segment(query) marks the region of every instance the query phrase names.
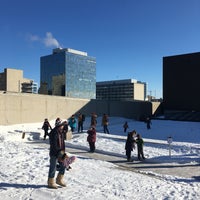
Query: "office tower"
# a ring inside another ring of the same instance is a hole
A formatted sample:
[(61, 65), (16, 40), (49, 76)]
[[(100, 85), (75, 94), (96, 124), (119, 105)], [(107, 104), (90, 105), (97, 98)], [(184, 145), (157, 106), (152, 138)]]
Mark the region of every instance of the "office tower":
[(70, 97), (74, 98), (78, 98), (95, 99), (96, 97), (96, 58), (87, 55), (87, 52), (84, 52), (68, 48), (56, 48), (58, 49), (53, 49), (53, 53), (50, 55), (44, 56), (40, 58), (40, 89), (39, 93), (42, 94), (54, 95)]

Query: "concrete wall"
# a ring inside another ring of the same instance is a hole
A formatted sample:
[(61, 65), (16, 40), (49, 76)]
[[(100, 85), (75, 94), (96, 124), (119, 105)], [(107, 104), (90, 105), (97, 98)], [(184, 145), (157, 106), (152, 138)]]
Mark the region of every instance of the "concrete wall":
[(105, 101), (99, 100), (77, 99), (54, 96), (33, 94), (17, 93), (4, 93), (2, 90), (0, 93), (0, 125), (4, 125), (26, 123), (40, 122), (47, 118), (50, 120), (60, 117), (66, 119), (70, 117), (71, 115), (80, 111), (89, 117), (92, 112), (94, 112), (99, 116), (106, 112), (109, 116), (116, 116), (130, 118), (139, 120), (141, 116), (147, 116), (152, 114), (152, 105), (150, 102), (130, 101)]

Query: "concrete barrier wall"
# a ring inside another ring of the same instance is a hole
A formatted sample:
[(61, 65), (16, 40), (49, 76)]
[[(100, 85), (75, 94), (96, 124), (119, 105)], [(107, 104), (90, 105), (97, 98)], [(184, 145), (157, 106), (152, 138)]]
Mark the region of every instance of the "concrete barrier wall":
[(116, 116), (130, 118), (139, 120), (141, 116), (147, 116), (152, 114), (152, 104), (149, 102), (120, 101), (106, 101), (98, 100), (80, 99), (76, 99), (57, 96), (41, 95), (36, 94), (14, 93), (6, 93), (0, 92), (0, 125), (7, 125), (14, 124), (29, 123), (40, 122), (47, 118), (50, 120), (60, 117), (66, 119), (68, 119), (71, 115), (80, 111), (86, 115), (86, 116), (90, 116), (91, 113), (94, 112), (99, 116), (103, 115), (103, 113), (107, 113), (110, 116)]

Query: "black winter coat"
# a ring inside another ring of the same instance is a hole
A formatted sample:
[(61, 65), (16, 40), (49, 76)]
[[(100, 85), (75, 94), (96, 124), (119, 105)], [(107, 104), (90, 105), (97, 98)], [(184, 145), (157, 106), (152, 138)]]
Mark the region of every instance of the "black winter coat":
[(58, 127), (55, 127), (50, 133), (49, 140), (50, 138), (50, 150), (49, 154), (50, 156), (54, 156), (58, 157), (60, 152), (63, 151), (65, 152), (65, 146), (64, 135), (63, 133), (59, 131)]
[(135, 148), (135, 142), (136, 142), (134, 138), (132, 137), (130, 133), (129, 133), (127, 137), (126, 143), (125, 146), (125, 150), (129, 151), (133, 151), (133, 148)]

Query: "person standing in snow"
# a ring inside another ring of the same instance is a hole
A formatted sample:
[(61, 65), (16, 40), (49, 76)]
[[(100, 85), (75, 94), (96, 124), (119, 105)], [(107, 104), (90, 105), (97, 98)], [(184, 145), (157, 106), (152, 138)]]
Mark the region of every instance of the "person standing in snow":
[(65, 141), (67, 139), (68, 127), (68, 122), (66, 121), (62, 122), (64, 123), (63, 132)]
[(76, 124), (76, 120), (75, 115), (72, 115), (70, 119), (69, 120), (69, 125), (73, 134), (74, 130), (75, 132)]
[(51, 188), (56, 189), (58, 188), (56, 184), (60, 185), (61, 186), (66, 187), (66, 185), (63, 180), (65, 172), (65, 168), (62, 164), (59, 170), (59, 172), (56, 179), (56, 183), (55, 184), (54, 179), (56, 171), (56, 165), (58, 161), (58, 158), (65, 153), (65, 146), (63, 130), (64, 124), (62, 121), (63, 120), (57, 120), (56, 125), (55, 123), (55, 128), (52, 129), (50, 133), (50, 150), (49, 154), (50, 158), (50, 163), (48, 177), (48, 187)]
[(84, 115), (80, 112), (78, 114), (78, 133), (81, 132), (82, 134), (83, 130), (83, 123), (85, 119)]
[(140, 134), (137, 134), (136, 144), (137, 144), (138, 159), (139, 160), (141, 160), (141, 156), (143, 160), (144, 159), (145, 159), (143, 151), (143, 146), (144, 142)]
[(127, 121), (126, 121), (123, 126), (124, 130), (124, 132), (125, 134), (128, 128), (129, 128), (128, 123)]
[(146, 119), (147, 129), (151, 129), (151, 123), (152, 125), (150, 117), (147, 117)]
[(108, 115), (107, 116), (104, 112), (102, 119), (102, 124), (104, 132), (105, 133), (109, 134), (108, 125), (109, 122)]
[(132, 161), (131, 158), (131, 153), (133, 150), (134, 148), (135, 150), (135, 140), (134, 138), (136, 134), (136, 132), (134, 129), (133, 131), (128, 133), (126, 142), (125, 147), (127, 159), (128, 162)]
[(86, 132), (88, 133), (87, 140), (89, 144), (90, 149), (90, 153), (91, 151), (93, 153), (95, 150), (96, 134), (96, 130), (94, 126), (90, 126), (92, 127)]
[(47, 118), (45, 118), (42, 128), (44, 131), (44, 140), (47, 138), (45, 137), (49, 135), (48, 131), (50, 130), (48, 129), (52, 130), (52, 128)]
[(97, 115), (94, 113), (92, 113), (91, 116), (91, 126), (95, 127), (96, 129), (97, 121)]

